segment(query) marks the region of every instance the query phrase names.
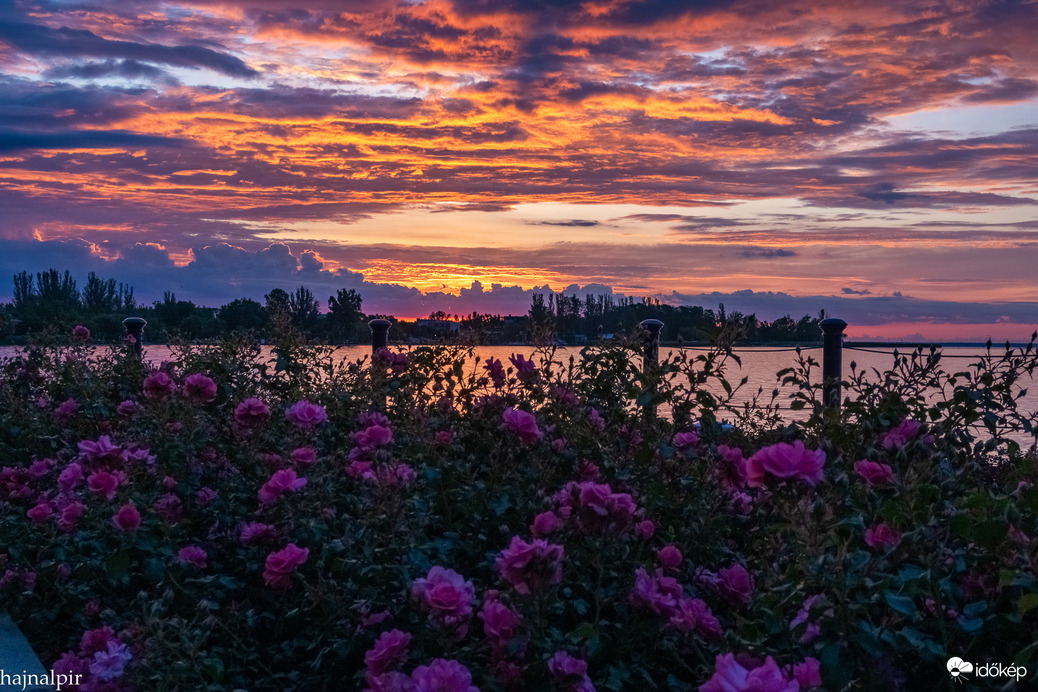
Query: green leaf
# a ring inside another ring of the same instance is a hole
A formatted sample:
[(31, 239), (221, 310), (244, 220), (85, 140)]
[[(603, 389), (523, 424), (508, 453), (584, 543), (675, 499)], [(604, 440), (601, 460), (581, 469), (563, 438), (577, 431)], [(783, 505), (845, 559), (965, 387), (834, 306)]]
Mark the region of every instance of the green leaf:
[(106, 562), (106, 570), (111, 577), (117, 578), (126, 575), (129, 569), (130, 563), (130, 559), (129, 554), (125, 551), (120, 551), (111, 555)]
[(1005, 520), (1001, 519), (995, 519), (977, 523), (973, 530), (973, 538), (975, 542), (984, 547), (992, 549), (1001, 544), (1006, 538), (1009, 526)]
[(1017, 607), (1021, 615), (1025, 615), (1032, 610), (1038, 607), (1038, 593), (1030, 593), (1022, 596), (1018, 601)]
[(889, 590), (884, 593), (885, 601), (890, 608), (899, 613), (909, 617), (914, 617), (917, 612), (916, 606), (911, 598), (895, 594)]

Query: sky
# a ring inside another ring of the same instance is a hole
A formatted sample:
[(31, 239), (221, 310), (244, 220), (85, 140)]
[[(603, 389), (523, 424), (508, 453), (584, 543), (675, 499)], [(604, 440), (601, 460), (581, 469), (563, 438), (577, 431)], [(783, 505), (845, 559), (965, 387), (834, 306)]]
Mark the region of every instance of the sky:
[(1038, 1), (592, 0), (182, 0), (0, 0), (0, 302), (12, 299), (9, 277), (23, 270), (68, 269), (83, 282), (88, 271), (132, 284), (143, 301), (160, 300), (165, 291), (206, 306), (306, 284), (322, 301), (341, 287), (360, 291), (366, 312), (417, 318), (431, 312), (525, 314), (535, 292), (607, 293), (754, 313), (763, 320), (825, 312), (848, 322), (852, 337), (1023, 340), (1038, 326)]

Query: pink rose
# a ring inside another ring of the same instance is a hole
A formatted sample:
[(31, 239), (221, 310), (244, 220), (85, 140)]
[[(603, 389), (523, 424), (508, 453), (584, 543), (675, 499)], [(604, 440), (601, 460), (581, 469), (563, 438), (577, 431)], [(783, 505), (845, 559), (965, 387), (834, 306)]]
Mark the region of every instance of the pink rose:
[(297, 427), (301, 429), (308, 430), (328, 421), (326, 410), (324, 407), (305, 400), (296, 403), (286, 409), (285, 414), (286, 418)]
[(549, 535), (556, 532), (562, 528), (563, 521), (553, 512), (549, 511), (538, 514), (535, 518), (530, 530), (534, 537), (539, 538)]
[(374, 644), (373, 648), (366, 652), (364, 658), (366, 669), (365, 678), (378, 676), (389, 670), (402, 664), (406, 661), (409, 645), (412, 638), (411, 634), (394, 629), (390, 631), (383, 632)]
[(412, 672), (412, 682), (414, 686), (414, 692), (478, 692), (478, 688), (471, 685), (471, 674), (466, 667), (454, 660), (436, 659), (427, 666), (419, 666)]
[(865, 530), (865, 542), (869, 547), (882, 550), (888, 548), (892, 548), (898, 545), (902, 538), (902, 534), (886, 523), (884, 522)]
[(158, 515), (170, 523), (175, 523), (182, 517), (183, 511), (183, 505), (181, 500), (176, 494), (170, 493), (166, 493), (154, 502), (153, 508)]
[(57, 522), (59, 529), (67, 533), (74, 531), (79, 520), (85, 513), (86, 508), (84, 504), (77, 501), (73, 501), (64, 506), (61, 510), (59, 518)]
[(595, 689), (587, 673), (588, 665), (586, 661), (574, 657), (564, 651), (559, 650), (554, 653), (548, 662), (548, 668), (556, 681), (570, 683), (574, 680), (578, 680), (566, 688), (571, 692), (594, 692)]
[(80, 404), (73, 398), (69, 398), (57, 406), (54, 411), (54, 416), (57, 421), (62, 422), (66, 421), (76, 414), (81, 408)]
[(724, 635), (720, 623), (704, 601), (698, 598), (680, 597), (675, 609), (669, 620), (669, 624), (680, 631), (688, 633), (696, 633), (708, 641), (717, 641)]
[(887, 449), (892, 449), (904, 447), (909, 442), (917, 438), (923, 430), (923, 424), (912, 419), (904, 419), (895, 427), (883, 434), (881, 441), (883, 447)]
[(290, 454), (290, 459), (296, 464), (304, 467), (313, 465), (316, 462), (317, 456), (316, 450), (312, 447), (301, 447), (293, 450)]
[(854, 470), (857, 475), (863, 479), (868, 486), (873, 487), (892, 484), (894, 480), (894, 474), (893, 470), (889, 465), (863, 459), (854, 463)]
[(727, 601), (734, 606), (746, 605), (751, 601), (755, 586), (753, 577), (743, 565), (736, 563), (720, 570), (716, 575), (709, 572), (703, 572), (700, 578), (700, 582), (711, 588)]
[(141, 516), (134, 504), (128, 503), (119, 508), (112, 518), (112, 523), (120, 532), (131, 532), (137, 530), (141, 524)]
[(533, 444), (542, 439), (543, 434), (538, 427), (536, 419), (534, 415), (530, 413), (519, 409), (509, 408), (504, 411), (502, 415), (503, 422), (502, 428), (516, 435), (522, 441), (527, 444)]
[(74, 340), (82, 342), (90, 341), (91, 333), (87, 326), (80, 324), (74, 327), (72, 331), (72, 336)]
[(796, 692), (800, 689), (798, 681), (786, 678), (775, 661), (769, 656), (763, 665), (748, 669), (738, 662), (733, 654), (717, 655), (715, 662), (715, 671), (710, 680), (699, 688), (699, 692)]
[(84, 477), (82, 468), (78, 463), (72, 462), (59, 474), (58, 481), (58, 487), (60, 492), (67, 494), (69, 493), (82, 482)]
[(802, 441), (798, 440), (792, 444), (782, 442), (763, 448), (754, 454), (746, 463), (747, 484), (752, 487), (762, 486), (765, 472), (781, 479), (797, 479), (802, 480), (813, 486), (822, 481), (824, 477), (825, 452), (821, 450), (807, 450)]
[(655, 525), (653, 521), (647, 519), (638, 523), (635, 527), (635, 535), (639, 538), (646, 540), (652, 537), (655, 532)]
[(821, 687), (823, 683), (820, 670), (820, 662), (816, 659), (812, 657), (806, 657), (803, 662), (799, 663), (793, 665), (793, 678), (799, 682), (801, 688), (806, 689), (816, 687)]
[(214, 380), (206, 375), (197, 373), (188, 376), (184, 381), (182, 389), (183, 393), (187, 399), (196, 404), (204, 404), (213, 401), (217, 395), (217, 386)]
[(207, 567), (207, 552), (199, 546), (195, 545), (191, 545), (180, 549), (178, 552), (178, 560), (181, 564), (194, 566), (203, 569)]
[(143, 391), (145, 396), (150, 399), (159, 400), (165, 399), (172, 395), (177, 389), (176, 385), (170, 376), (165, 372), (161, 370), (157, 370), (150, 373), (145, 379), (143, 383)]
[(120, 484), (120, 478), (116, 475), (107, 471), (101, 470), (90, 474), (87, 480), (87, 486), (90, 491), (110, 501), (115, 497), (118, 488)]
[(659, 550), (657, 554), (661, 564), (666, 568), (674, 570), (678, 568), (683, 560), (683, 556), (680, 550), (676, 547), (672, 545), (667, 545)]
[(492, 649), (497, 655), (501, 655), (509, 643), (517, 636), (521, 618), (515, 611), (499, 601), (491, 600), (486, 602), (482, 611), (479, 616), (484, 622), (484, 632)]
[(392, 429), (388, 426), (374, 424), (355, 434), (354, 440), (358, 447), (365, 449), (373, 449), (386, 446), (392, 443), (393, 437)]
[(412, 586), (412, 595), (432, 620), (451, 626), (471, 617), (475, 592), (473, 584), (455, 571), (439, 566), (433, 566), (425, 578), (416, 579)]
[(283, 469), (275, 472), (272, 476), (261, 488), (258, 493), (259, 501), (263, 504), (269, 504), (275, 501), (284, 493), (297, 491), (307, 484), (307, 479), (303, 478), (298, 478), (294, 469)]
[(299, 567), (307, 561), (310, 549), (300, 548), (293, 543), (289, 543), (286, 547), (279, 551), (271, 552), (266, 559), (263, 577), (266, 584), (278, 590), (286, 590), (291, 584), (292, 576)]
[(683, 450), (696, 446), (699, 440), (698, 435), (694, 432), (688, 431), (690, 432), (684, 432), (676, 433), (673, 437), (672, 443), (675, 448)]
[(680, 598), (684, 595), (683, 588), (677, 580), (671, 577), (664, 576), (660, 568), (654, 574), (650, 574), (643, 568), (637, 568), (634, 585), (629, 595), (629, 601), (634, 605), (651, 611), (657, 615), (669, 618), (674, 615)]
[(131, 417), (140, 411), (142, 406), (133, 400), (128, 399), (121, 402), (117, 407), (116, 412), (120, 415), (126, 417)]
[(27, 511), (27, 516), (33, 524), (40, 524), (48, 522), (54, 514), (54, 509), (49, 502), (42, 501)]
[(240, 532), (239, 540), (242, 544), (247, 546), (262, 542), (274, 538), (277, 534), (274, 526), (259, 522), (249, 522), (243, 526)]
[(239, 403), (235, 410), (234, 417), (237, 424), (245, 428), (257, 428), (262, 426), (266, 422), (270, 415), (270, 408), (263, 400), (256, 397), (250, 397)]
[(548, 543), (542, 539), (536, 539), (531, 543), (527, 543), (518, 536), (513, 536), (510, 546), (499, 554), (495, 563), (503, 578), (513, 586), (519, 594), (528, 595), (536, 591), (540, 591), (547, 586), (561, 584), (564, 550), (562, 546)]

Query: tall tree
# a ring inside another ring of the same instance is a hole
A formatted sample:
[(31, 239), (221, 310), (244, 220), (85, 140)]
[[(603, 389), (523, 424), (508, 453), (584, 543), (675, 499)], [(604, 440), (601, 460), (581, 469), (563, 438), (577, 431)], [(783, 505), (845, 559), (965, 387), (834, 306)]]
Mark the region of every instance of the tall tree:
[(328, 316), (330, 331), (333, 339), (353, 339), (354, 332), (363, 317), (361, 296), (355, 289), (339, 289), (335, 295), (328, 298)]
[(257, 301), (246, 298), (238, 298), (224, 305), (219, 309), (218, 316), (228, 331), (262, 331), (267, 325), (268, 317), (266, 308)]
[(296, 289), (295, 293), (289, 296), (289, 311), (293, 322), (297, 327), (305, 332), (312, 332), (316, 326), (320, 313), (320, 303), (309, 289), (301, 285)]
[(98, 277), (94, 271), (88, 274), (87, 282), (82, 291), (81, 298), (83, 307), (88, 313), (97, 314), (114, 312), (122, 305), (117, 292), (115, 279), (104, 280)]

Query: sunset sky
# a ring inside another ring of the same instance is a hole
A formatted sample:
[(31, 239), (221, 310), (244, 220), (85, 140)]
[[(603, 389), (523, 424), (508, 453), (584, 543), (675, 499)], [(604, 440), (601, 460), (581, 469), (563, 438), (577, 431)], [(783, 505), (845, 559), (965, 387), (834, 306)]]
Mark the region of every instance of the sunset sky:
[(1038, 1), (768, 0), (346, 0), (42, 1), (0, 0), (0, 300), (10, 301), (12, 274), (52, 267), (129, 281), (146, 303), (168, 291), (207, 306), (305, 284), (322, 300), (341, 287), (360, 290), (366, 311), (415, 317), (434, 311), (525, 314), (532, 292), (611, 293), (758, 313), (763, 319), (825, 311), (848, 321), (852, 337), (1021, 340), (1038, 327)]

